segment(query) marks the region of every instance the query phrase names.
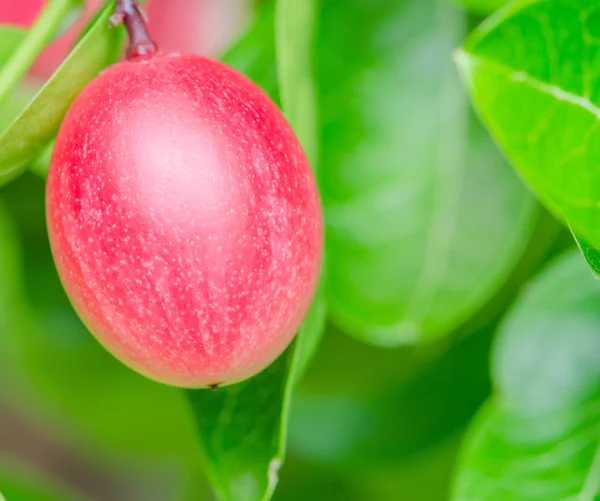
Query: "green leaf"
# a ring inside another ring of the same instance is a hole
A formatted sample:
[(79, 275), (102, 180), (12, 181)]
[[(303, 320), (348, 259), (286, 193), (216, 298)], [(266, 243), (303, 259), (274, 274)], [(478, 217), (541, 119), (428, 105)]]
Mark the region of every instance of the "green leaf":
[(600, 494), (600, 431), (598, 427), (600, 420), (600, 284), (592, 276), (576, 250), (558, 260), (530, 285), (502, 326), (495, 349), (493, 371), (497, 392), (472, 426), (457, 473), (454, 501), (545, 501), (596, 500)]
[(466, 16), (461, 10), (431, 0), (325, 0), (319, 24), (318, 67), (321, 132), (320, 180), (327, 226), (328, 282), (328, 307), (336, 324), (364, 341), (389, 346), (428, 340), (450, 333), (479, 310), (505, 282), (524, 252), (539, 213), (534, 203), (469, 110), (451, 62), (451, 52), (465, 33)]
[(0, 107), (0, 130), (4, 130), (23, 110), (35, 95), (39, 89), (35, 86), (29, 83), (25, 83), (16, 88), (13, 92), (10, 99), (1, 106)]
[[(325, 316), (324, 294), (321, 286), (295, 341), (278, 360), (260, 374), (244, 382), (212, 392), (206, 390), (188, 391), (204, 451), (210, 479), (219, 498), (226, 501), (267, 501), (272, 497), (278, 478), (278, 472), (284, 460), (288, 409), (293, 387), (313, 353), (323, 332)], [(259, 18), (251, 30), (226, 57), (225, 61), (244, 71), (275, 98), (281, 94), (283, 109), (309, 154), (315, 157), (317, 148), (314, 95), (312, 75), (312, 44), (315, 6), (312, 0), (278, 0), (274, 12), (272, 6), (265, 6)], [(277, 44), (276, 53), (268, 51), (276, 34)], [(273, 81), (273, 70), (277, 66), (278, 86)], [(276, 18), (275, 33), (273, 23)]]
[(73, 492), (59, 484), (55, 481), (37, 473), (26, 467), (4, 458), (0, 458), (0, 500), (4, 501), (4, 495), (7, 501), (81, 501), (89, 499), (79, 493)]
[(2, 67), (11, 56), (27, 34), (27, 30), (10, 25), (0, 25), (0, 67)]
[(87, 33), (74, 49), (65, 61), (21, 114), (0, 136), (0, 186), (8, 182), (22, 173), (29, 162), (33, 161), (55, 135), (63, 118), (72, 102), (82, 89), (105, 67), (115, 60), (122, 46), (123, 33), (121, 29), (109, 29), (109, 19), (114, 8), (114, 1), (107, 4), (87, 29)]
[(279, 81), (281, 92), (281, 105), (288, 119), (294, 126), (295, 131), (313, 167), (317, 166), (318, 148), (317, 114), (315, 90), (315, 79), (313, 73), (313, 51), (317, 4), (315, 0), (302, 1), (296, 0), (278, 0), (276, 26), (277, 64)]
[(597, 146), (600, 142), (600, 95), (597, 91), (600, 81), (598, 70), (598, 38), (600, 34), (600, 7), (595, 0), (552, 1), (548, 0), (516, 2), (488, 19), (468, 40), (455, 57), (470, 92), (483, 120), (516, 168), (543, 203), (591, 247), (600, 248), (600, 179), (597, 172)]
[(206, 390), (189, 391), (198, 431), (203, 443), (209, 476), (220, 499), (235, 501), (269, 500), (274, 491), (284, 456), (285, 402), (289, 397), (287, 389), (293, 347), (267, 369), (250, 380), (210, 393)]
[(573, 236), (582, 254), (589, 266), (594, 275), (598, 278), (600, 278), (600, 251), (596, 248), (590, 245), (587, 241), (573, 233)]

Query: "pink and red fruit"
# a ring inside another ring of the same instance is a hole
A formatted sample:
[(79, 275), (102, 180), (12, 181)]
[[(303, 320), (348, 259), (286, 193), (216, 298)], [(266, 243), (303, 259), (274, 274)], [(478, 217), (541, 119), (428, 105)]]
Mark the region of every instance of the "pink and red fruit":
[(292, 340), (309, 306), (317, 283), (322, 251), (322, 216), (315, 181), (300, 144), (279, 110), (255, 84), (228, 66), (206, 58), (168, 54), (136, 62), (119, 63), (106, 70), (81, 93), (67, 115), (58, 134), (47, 185), (47, 209), (50, 240), (61, 279), (80, 317), (105, 347), (126, 364), (153, 379), (181, 387), (197, 387), (241, 381), (259, 372), (274, 360)]

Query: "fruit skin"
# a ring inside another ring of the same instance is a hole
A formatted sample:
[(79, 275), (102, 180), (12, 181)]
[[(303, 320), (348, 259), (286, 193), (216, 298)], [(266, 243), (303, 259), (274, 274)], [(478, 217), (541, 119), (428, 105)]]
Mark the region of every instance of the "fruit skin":
[(50, 167), (47, 188), (47, 215), (50, 240), (58, 271), (66, 290), (81, 318), (104, 346), (127, 365), (157, 381), (181, 387), (199, 387), (241, 381), (259, 372), (275, 359), (291, 341), (309, 307), (318, 279), (323, 245), (321, 208), (313, 175), (295, 135), (275, 105), (256, 85), (232, 68), (206, 58), (170, 54), (140, 61), (119, 63), (106, 70), (85, 89), (75, 101), (60, 128)]

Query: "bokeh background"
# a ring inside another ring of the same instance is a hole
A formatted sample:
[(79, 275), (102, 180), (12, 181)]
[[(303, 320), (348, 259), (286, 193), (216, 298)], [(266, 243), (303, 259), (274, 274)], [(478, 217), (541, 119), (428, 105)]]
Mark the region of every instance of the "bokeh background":
[[(509, 172), (506, 185), (519, 184), (504, 161), (482, 152), (491, 146), (483, 131), (472, 124), (466, 148), (475, 156), (478, 169), (469, 179), (474, 191), (485, 193), (470, 204), (482, 213), (475, 232), (504, 225), (530, 228), (522, 243), (511, 245), (510, 236), (498, 237), (515, 255), (489, 289), (463, 284), (445, 296), (474, 296), (455, 319), (456, 307), (440, 308), (439, 318), (423, 312), (427, 325), (453, 320), (452, 334), (417, 345), (392, 347), (367, 344), (345, 331), (357, 323), (333, 310), (322, 345), (294, 397), (289, 430), (289, 450), (275, 499), (283, 501), (447, 501), (453, 470), (463, 434), (476, 411), (490, 394), (489, 353), (500, 320), (523, 284), (552, 258), (573, 247), (569, 234), (526, 195), (486, 194), (494, 169)], [(30, 172), (0, 190), (0, 481), (8, 501), (20, 501), (9, 493), (40, 490), (55, 492), (48, 501), (88, 500), (101, 501), (193, 501), (213, 499), (206, 481), (189, 406), (179, 391), (150, 382), (125, 368), (100, 347), (75, 316), (56, 275), (47, 239), (44, 210), (44, 178)], [(370, 65), (354, 74), (359, 92), (348, 92), (343, 69), (325, 90), (341, 97), (325, 113), (324, 139), (338, 142), (325, 159), (336, 163), (343, 154), (352, 158), (344, 165), (351, 170), (354, 161), (365, 163), (363, 177), (324, 175), (326, 215), (335, 232), (327, 245), (348, 248), (348, 254), (363, 260), (365, 273), (390, 274), (399, 289), (421, 259), (417, 248), (399, 271), (379, 267), (344, 230), (358, 218), (367, 239), (379, 239), (385, 248), (389, 233), (406, 231), (406, 218), (393, 222), (399, 208), (393, 184), (411, 182), (401, 176), (385, 178), (379, 189), (370, 189), (383, 175), (378, 169), (401, 151), (414, 161), (413, 170), (425, 169), (418, 151), (430, 150), (423, 138), (472, 119), (450, 112), (437, 115), (437, 70), (442, 64), (454, 80), (450, 51), (481, 18), (449, 4), (432, 17), (433, 2), (402, 1), (402, 18), (384, 18), (385, 10), (373, 9), (373, 17), (331, 25), (316, 49), (326, 51), (328, 42), (368, 23), (380, 25), (375, 38), (353, 33), (357, 45), (346, 50), (357, 58), (326, 52), (324, 62), (337, 70), (355, 64)], [(260, 2), (245, 0), (150, 0), (147, 10), (153, 35), (164, 49), (220, 56), (251, 24)], [(80, 20), (42, 55), (9, 104), (0, 111), (0, 125), (4, 126), (60, 63), (85, 19), (100, 2), (89, 2)], [(362, 140), (378, 126), (367, 122), (351, 133), (332, 131), (332, 124), (345, 118), (339, 109), (367, 99), (365, 116), (381, 114), (403, 123), (401, 146), (389, 147), (400, 140), (383, 129), (375, 145), (364, 142), (377, 156), (365, 158)], [(402, 61), (391, 51), (385, 55), (398, 65), (393, 79), (381, 81), (377, 97), (368, 94), (370, 79), (377, 78), (378, 65), (369, 63), (369, 51), (387, 47), (391, 40), (402, 46)], [(44, 3), (38, 0), (0, 0), (0, 22), (29, 26)], [(333, 264), (339, 298), (344, 296), (344, 279), (362, 279), (342, 261)], [(456, 33), (442, 40), (447, 20), (459, 14), (466, 24)], [(385, 255), (389, 262), (406, 259), (391, 247)], [(360, 221), (360, 204), (376, 210)], [(489, 254), (505, 252), (492, 240)], [(347, 202), (357, 190), (364, 190), (364, 197)], [(444, 163), (453, 153), (452, 147), (442, 152)], [(465, 103), (460, 90), (455, 102)], [(507, 206), (520, 209), (502, 214)], [(429, 24), (438, 15), (439, 25)]]

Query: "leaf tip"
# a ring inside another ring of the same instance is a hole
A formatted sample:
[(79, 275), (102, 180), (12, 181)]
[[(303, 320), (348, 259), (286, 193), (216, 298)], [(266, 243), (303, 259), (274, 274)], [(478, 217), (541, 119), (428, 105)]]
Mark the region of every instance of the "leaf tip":
[(284, 462), (278, 457), (271, 460), (269, 464), (268, 471), (268, 483), (267, 496), (265, 497), (265, 501), (269, 499), (274, 492), (279, 479), (279, 472)]
[(457, 67), (461, 73), (461, 74), (465, 74), (469, 72), (470, 65), (470, 61), (468, 53), (461, 47), (454, 49), (452, 56), (454, 62)]
[(474, 61), (472, 55), (462, 47), (454, 50), (453, 55), (453, 59), (458, 71), (463, 84), (470, 93), (474, 90), (473, 75), (473, 67)]

